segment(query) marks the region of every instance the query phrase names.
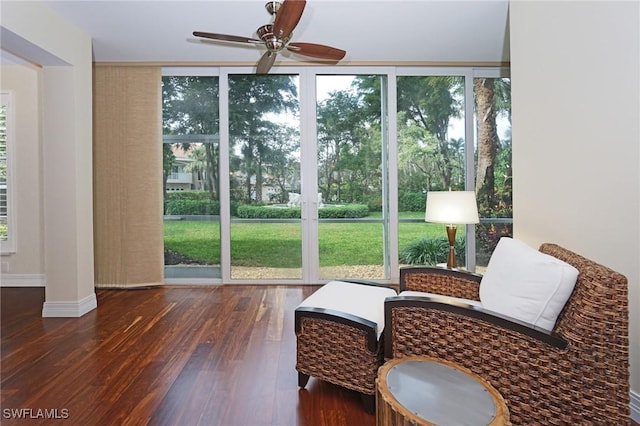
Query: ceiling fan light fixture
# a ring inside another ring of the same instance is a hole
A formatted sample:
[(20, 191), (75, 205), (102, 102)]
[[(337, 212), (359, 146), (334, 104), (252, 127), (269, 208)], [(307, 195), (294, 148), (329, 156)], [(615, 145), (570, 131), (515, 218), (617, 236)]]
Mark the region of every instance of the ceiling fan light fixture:
[(273, 25), (271, 24), (267, 24), (258, 28), (256, 32), (260, 39), (266, 42), (270, 39), (275, 38), (275, 37), (273, 33)]

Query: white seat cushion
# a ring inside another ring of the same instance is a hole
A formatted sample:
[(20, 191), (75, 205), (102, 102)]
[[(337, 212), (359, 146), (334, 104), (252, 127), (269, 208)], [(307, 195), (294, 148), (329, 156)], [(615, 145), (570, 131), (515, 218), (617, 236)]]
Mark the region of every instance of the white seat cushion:
[(445, 303), (454, 303), (458, 302), (475, 306), (480, 307), (482, 306), (480, 301), (470, 299), (460, 298), (432, 293), (416, 291), (404, 291), (399, 293), (399, 296), (405, 296), (428, 297), (436, 299)]
[(491, 257), (486, 271), (481, 281), (480, 290), (480, 297), (483, 308), (512, 317), (549, 331), (553, 329), (558, 316), (573, 291), (578, 274), (578, 269), (554, 257), (540, 252), (520, 241), (506, 237), (502, 237)]
[(359, 284), (337, 281), (331, 281), (326, 284), (301, 302), (298, 307), (311, 307), (335, 310), (357, 316), (364, 319), (374, 322), (377, 326), (377, 333), (379, 338), (384, 328), (384, 300), (388, 297), (396, 296), (395, 290), (388, 288)]

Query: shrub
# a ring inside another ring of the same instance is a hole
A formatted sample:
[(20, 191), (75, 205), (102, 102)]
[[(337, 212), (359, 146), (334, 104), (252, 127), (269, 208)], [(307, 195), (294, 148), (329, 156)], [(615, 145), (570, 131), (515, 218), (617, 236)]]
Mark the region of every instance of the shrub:
[(381, 194), (377, 193), (376, 194), (372, 194), (367, 196), (365, 200), (368, 206), (370, 212), (382, 212), (383, 203), (382, 196)]
[(496, 224), (488, 223), (490, 224), (481, 224), (476, 226), (476, 238), (477, 256), (476, 261), (478, 265), (487, 265), (494, 250), (500, 238), (512, 236), (513, 225), (511, 224), (500, 223)]
[(167, 193), (164, 202), (164, 210), (166, 215), (176, 215), (180, 216), (187, 215), (220, 215), (220, 205), (219, 201), (210, 199), (207, 191), (174, 191)]
[(249, 205), (245, 204), (237, 206), (237, 216), (241, 218), (254, 219), (273, 219), (278, 218), (282, 219), (297, 218), (301, 218), (301, 209), (298, 207), (288, 207), (276, 208), (257, 205)]
[(172, 200), (165, 201), (165, 214), (170, 215), (219, 215), (220, 211), (220, 205), (218, 201), (204, 200), (180, 199)]
[(435, 265), (439, 263), (446, 262), (448, 254), (448, 243), (445, 239), (439, 238), (421, 238), (410, 243), (400, 251), (399, 256), (400, 263), (412, 265)]
[(209, 192), (205, 191), (168, 191), (166, 194), (165, 201), (186, 200), (210, 200)]
[[(421, 238), (410, 243), (399, 252), (399, 259), (400, 263), (412, 265), (435, 265), (439, 263), (446, 263), (448, 258), (449, 248), (448, 239), (444, 238)], [(465, 240), (461, 238), (456, 238), (455, 244), (456, 258), (456, 262), (460, 265), (465, 264)]]
[(365, 217), (369, 215), (369, 208), (367, 205), (357, 204), (348, 204), (344, 205), (332, 205), (324, 207), (318, 210), (318, 214), (319, 218), (327, 219), (336, 218), (360, 218)]
[(411, 192), (410, 191), (399, 193), (398, 206), (399, 211), (403, 211), (407, 212), (412, 211), (424, 211), (426, 204), (426, 194), (419, 192)]

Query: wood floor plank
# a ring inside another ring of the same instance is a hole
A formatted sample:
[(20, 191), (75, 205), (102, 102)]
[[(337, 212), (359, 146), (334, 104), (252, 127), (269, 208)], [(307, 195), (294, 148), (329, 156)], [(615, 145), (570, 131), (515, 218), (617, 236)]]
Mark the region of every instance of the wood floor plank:
[[(0, 403), (2, 408), (33, 417), (38, 409), (57, 410), (58, 415), (67, 413), (68, 419), (57, 419), (62, 425), (219, 425), (223, 426), (294, 425), (373, 425), (376, 419), (364, 411), (358, 394), (311, 378), (306, 389), (298, 390), (295, 366), (295, 342), (293, 311), (300, 302), (319, 287), (315, 286), (231, 286), (197, 287), (178, 286), (138, 290), (97, 290), (98, 308), (80, 318), (42, 318), (43, 288), (0, 288), (1, 327), (0, 332)], [(17, 419), (2, 417), (2, 425), (50, 425), (52, 420), (44, 418)]]

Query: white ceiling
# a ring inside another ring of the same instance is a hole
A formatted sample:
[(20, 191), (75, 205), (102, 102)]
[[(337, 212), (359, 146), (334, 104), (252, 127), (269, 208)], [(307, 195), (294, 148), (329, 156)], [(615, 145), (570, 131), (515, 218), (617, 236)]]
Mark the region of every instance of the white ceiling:
[[(318, 43), (340, 48), (348, 52), (343, 62), (505, 62), (509, 62), (508, 16), (508, 0), (367, 0), (308, 0), (302, 17), (293, 35), (292, 41)], [(159, 62), (163, 63), (198, 62), (256, 62), (263, 52), (262, 48), (244, 44), (202, 41), (192, 36), (193, 31), (221, 33), (256, 38), (255, 31), (258, 27), (269, 22), (270, 16), (264, 7), (265, 1), (248, 0), (174, 1), (126, 1), (44, 0), (50, 8), (89, 34), (93, 40), (94, 58), (95, 62)]]

